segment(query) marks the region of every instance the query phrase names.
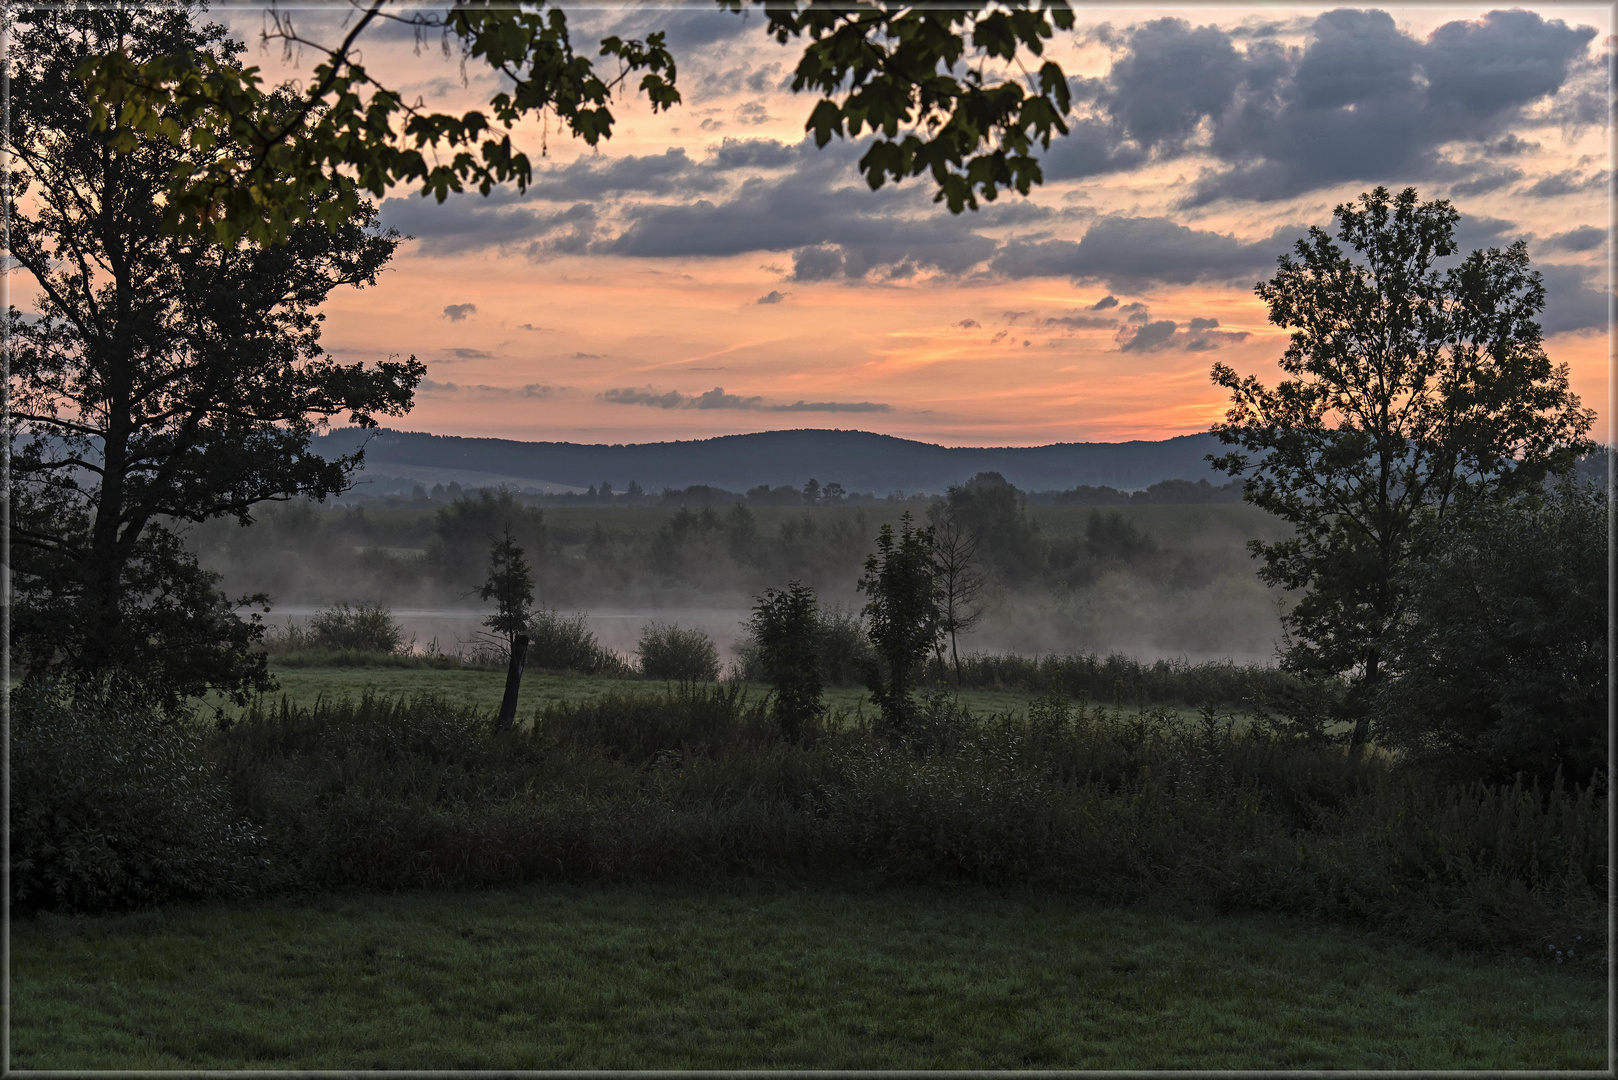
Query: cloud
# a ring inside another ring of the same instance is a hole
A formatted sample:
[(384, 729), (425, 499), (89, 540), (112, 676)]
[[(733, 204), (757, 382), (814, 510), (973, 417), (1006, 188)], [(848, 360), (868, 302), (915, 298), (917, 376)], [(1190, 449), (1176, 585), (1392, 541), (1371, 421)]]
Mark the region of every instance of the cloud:
[(451, 350), (456, 357), (460, 359), (492, 359), (494, 354), (487, 351), (469, 348), (456, 348)]
[(1186, 352), (1199, 352), (1212, 351), (1247, 340), (1251, 335), (1246, 332), (1220, 331), (1218, 319), (1193, 317), (1185, 330), (1180, 330), (1174, 321), (1145, 319), (1138, 324), (1128, 325), (1120, 329), (1115, 337), (1121, 352), (1151, 353), (1173, 349)]
[(1088, 307), (1092, 311), (1098, 311), (1107, 310), (1118, 306), (1119, 302), (1115, 296), (1109, 294)]
[(466, 394), (491, 395), (504, 397), (547, 398), (554, 394), (554, 388), (545, 384), (529, 384), (519, 387), (507, 387), (484, 384), (462, 384), (424, 379), (418, 385), (419, 391), (435, 394)]
[(1597, 171), (1587, 176), (1577, 169), (1563, 171), (1545, 177), (1518, 192), (1518, 194), (1536, 198), (1552, 198), (1592, 190), (1599, 190), (1607, 186), (1608, 174), (1604, 171)]
[(859, 402), (808, 402), (800, 400), (794, 403), (767, 407), (769, 411), (786, 412), (842, 412), (853, 413), (876, 412), (892, 412), (892, 406), (884, 403), (876, 403), (867, 401)]
[(1464, 197), (1482, 194), (1502, 188), (1518, 181), (1524, 176), (1523, 172), (1515, 167), (1507, 167), (1478, 175), (1470, 179), (1459, 181), (1450, 185), (1451, 195)]
[(660, 392), (649, 387), (608, 389), (597, 396), (600, 400), (616, 404), (641, 405), (664, 409), (711, 409), (782, 412), (892, 412), (891, 405), (872, 402), (811, 402), (800, 400), (790, 404), (768, 405), (762, 397), (731, 394), (718, 387), (700, 394), (686, 395), (676, 391)]
[(490, 248), (523, 250), (532, 255), (582, 252), (593, 238), (597, 224), (595, 207), (582, 201), (558, 212), (520, 204), (523, 197), (510, 188), (498, 187), (487, 196), (471, 192), (450, 195), (443, 204), (419, 195), (385, 199), (378, 210), (382, 226), (396, 229), (419, 240), (422, 255), (449, 255)]
[(1594, 27), (1575, 27), (1526, 11), (1490, 11), (1479, 19), (1450, 21), (1422, 41), (1400, 30), (1387, 12), (1340, 9), (1323, 13), (1310, 22), (1305, 46), (1291, 48), (1270, 37), (1163, 18), (1099, 36), (1119, 51), (1109, 71), (1100, 78), (1073, 80), (1074, 98), (1085, 112), (1043, 157), (1049, 179), (1068, 179), (1134, 167), (1146, 161), (1209, 154), (1217, 163), (1194, 182), (1185, 203), (1194, 207), (1222, 199), (1264, 202), (1350, 182), (1440, 180), (1447, 169), (1439, 150), (1453, 143), (1468, 143), (1493, 156), (1518, 153), (1526, 147), (1510, 130), (1533, 107), (1582, 82)]
[(614, 404), (643, 405), (666, 409), (689, 407), (687, 403), (690, 399), (676, 391), (659, 394), (649, 388), (644, 390), (632, 388), (607, 389), (598, 396), (600, 400)]
[(1117, 319), (1084, 314), (1071, 314), (1069, 315), (1048, 317), (1042, 320), (1042, 325), (1051, 326), (1064, 326), (1070, 329), (1095, 328), (1111, 328), (1117, 326)]
[(756, 300), (757, 304), (765, 305), (770, 304), (780, 304), (789, 294), (784, 294), (776, 290), (771, 290), (770, 292)]
[(1117, 291), (1138, 292), (1152, 283), (1189, 284), (1194, 282), (1232, 280), (1248, 277), (1274, 265), (1276, 258), (1304, 228), (1284, 227), (1264, 241), (1248, 244), (1228, 235), (1194, 229), (1165, 218), (1104, 217), (1097, 220), (1078, 242), (1063, 240), (1009, 240), (988, 264), (992, 274), (1010, 278), (1063, 277), (1075, 280), (1101, 280)]
[(526, 322), (518, 325), (518, 329), (534, 332), (548, 332), (549, 328), (534, 325), (531, 323)]
[(1545, 249), (1578, 252), (1596, 249), (1607, 241), (1608, 233), (1606, 229), (1595, 226), (1582, 226), (1548, 237), (1539, 245)]
[(1574, 265), (1540, 263), (1536, 268), (1542, 276), (1546, 292), (1546, 306), (1539, 319), (1544, 335), (1605, 330), (1608, 324), (1609, 296), (1600, 289), (1589, 286), (1587, 269)]
[(478, 310), (476, 305), (472, 303), (447, 305), (443, 310), (443, 317), (453, 322), (463, 321)]
[(981, 324), (977, 320), (970, 318), (965, 318), (954, 324), (957, 327), (964, 329), (978, 328)]

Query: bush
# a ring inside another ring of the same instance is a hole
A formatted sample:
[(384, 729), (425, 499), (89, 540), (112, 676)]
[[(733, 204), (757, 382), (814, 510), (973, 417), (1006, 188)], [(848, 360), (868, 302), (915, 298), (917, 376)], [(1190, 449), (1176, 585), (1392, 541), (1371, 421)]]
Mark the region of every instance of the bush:
[(823, 682), (818, 655), (818, 606), (814, 590), (792, 581), (785, 591), (766, 590), (756, 606), (749, 627), (763, 673), (772, 686), (772, 710), (784, 736), (790, 742), (798, 742), (821, 716)]
[(1584, 785), (1442, 786), (1373, 755), (1347, 756), (1340, 746), (1295, 739), (1206, 710), (1199, 724), (1161, 712), (1124, 713), (1048, 696), (1022, 714), (978, 716), (940, 694), (929, 695), (900, 745), (845, 716), (825, 726), (809, 746), (788, 743), (767, 711), (732, 683), (551, 705), (528, 727), (496, 735), (484, 715), (441, 699), (361, 700), (254, 711), (216, 741), (237, 799), (263, 830), (286, 881), (317, 888), (479, 887), (537, 881), (713, 881), (729, 875), (763, 875), (773, 880), (1020, 884), (1120, 901), (1169, 896), (1234, 909), (1284, 911), (1361, 923), (1416, 940), (1544, 955), (1581, 937), (1580, 962), (1598, 965), (1606, 937), (1607, 790), (1603, 779)]
[(1477, 513), (1404, 579), (1411, 592), (1410, 617), (1397, 628), (1389, 647), (1391, 677), (1378, 694), (1373, 725), (1378, 741), (1458, 777), (1509, 783), (1519, 772), (1548, 785), (1557, 774), (1585, 782), (1607, 762), (1608, 620), (1607, 604), (1608, 506), (1603, 490), (1572, 479)]
[(31, 683), (12, 693), (10, 757), (11, 897), (17, 907), (89, 912), (145, 905), (176, 898), (239, 895), (248, 892), (258, 877), (259, 834), (233, 813), (221, 773), (205, 755), (203, 734), (190, 719), (168, 715), (134, 691), (101, 685), (73, 692), (59, 684)]
[(340, 603), (313, 616), (296, 647), (313, 650), (390, 654), (404, 651), (406, 647), (402, 631), (388, 609), (379, 604), (362, 604), (351, 608), (347, 603)]
[(641, 673), (648, 678), (685, 682), (712, 681), (718, 679), (719, 665), (717, 648), (711, 638), (699, 629), (683, 629), (676, 625), (653, 621), (642, 630), (638, 645)]
[(536, 667), (557, 670), (569, 670), (591, 675), (627, 676), (633, 673), (632, 667), (614, 652), (602, 646), (586, 624), (585, 617), (581, 612), (568, 617), (550, 609), (542, 609), (530, 617), (527, 629), (529, 640), (527, 663)]

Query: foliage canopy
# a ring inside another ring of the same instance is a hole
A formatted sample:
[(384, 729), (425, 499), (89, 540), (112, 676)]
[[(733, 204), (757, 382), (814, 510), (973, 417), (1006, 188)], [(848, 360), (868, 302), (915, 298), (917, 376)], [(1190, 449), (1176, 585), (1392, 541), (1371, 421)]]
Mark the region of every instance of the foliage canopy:
[[(88, 124), (96, 104), (72, 73), (86, 58), (115, 52), (138, 60), (185, 56), (207, 64), (231, 64), (240, 50), (218, 25), (196, 25), (184, 8), (38, 9), (11, 15), (12, 123), (1, 144), (11, 159), (9, 257), (38, 284), (36, 316), (10, 308), (11, 540), (16, 558), (14, 645), (32, 670), (63, 664), (95, 672), (117, 667), (180, 697), (214, 687), (240, 695), (264, 684), (263, 663), (246, 652), (258, 629), (243, 622), (178, 539), (176, 524), (232, 515), (245, 525), (256, 503), (302, 495), (321, 498), (345, 488), (361, 454), (328, 460), (310, 451), (309, 438), (319, 422), (345, 412), (352, 424), (373, 428), (376, 415), (405, 413), (424, 368), (414, 360), (367, 365), (337, 363), (320, 346), (320, 304), (338, 287), (373, 285), (400, 239), (376, 230), (371, 206), (358, 204), (324, 224), (300, 224), (274, 249), (175, 236), (162, 231), (166, 194), (175, 172), (223, 156), (207, 115), (174, 121), (193, 145), (184, 151), (166, 139), (140, 138), (123, 154)], [(310, 201), (310, 211), (331, 205), (323, 196)]]
[(1245, 498), (1297, 527), (1292, 539), (1250, 544), (1265, 582), (1303, 593), (1284, 620), (1290, 636), (1282, 661), (1292, 671), (1322, 677), (1348, 676), (1355, 745), (1368, 737), (1367, 693), (1382, 680), (1389, 632), (1406, 610), (1409, 587), (1402, 572), (1422, 562), (1460, 519), (1569, 468), (1590, 445), (1585, 437), (1594, 419), (1569, 388), (1568, 370), (1546, 357), (1536, 316), (1546, 301), (1541, 276), (1530, 268), (1525, 243), (1474, 252), (1441, 272), (1438, 262), (1457, 253), (1453, 237), (1458, 214), (1447, 201), (1421, 202), (1413, 188), (1394, 194), (1381, 187), (1335, 209), (1338, 242), (1317, 226), (1280, 260), (1277, 275), (1256, 287), (1273, 323), (1293, 331), (1280, 365), (1288, 377), (1272, 389), (1217, 363), (1212, 378), (1233, 395), (1231, 409), (1213, 432), (1236, 449), (1215, 459), (1216, 466), (1245, 479)]
[[(281, 243), (300, 222), (316, 220), (335, 228), (358, 212), (364, 191), (380, 198), (393, 183), (418, 183), (441, 202), (451, 192), (513, 182), (521, 192), (532, 179), (534, 165), (508, 134), (519, 119), (551, 116), (592, 147), (612, 134), (611, 94), (635, 77), (655, 113), (680, 103), (676, 63), (660, 31), (639, 40), (605, 36), (595, 51), (618, 70), (604, 73), (574, 46), (565, 11), (540, 0), (505, 7), (487, 0), (460, 0), (442, 14), (390, 10), (390, 0), (365, 0), (357, 5), (341, 41), (329, 46), (302, 37), (288, 12), (272, 11), (264, 39), (322, 55), (301, 93), (283, 96), (264, 88), (257, 68), (238, 66), (233, 55), (129, 51), (113, 43), (77, 60), (70, 72), (88, 86), (95, 126), (119, 152), (132, 153), (146, 140), (166, 139), (175, 149), (166, 225), (173, 230), (233, 242)], [(870, 130), (875, 137), (858, 166), (871, 187), (927, 174), (953, 213), (1012, 188), (1024, 194), (1043, 177), (1034, 149), (1065, 133), (1071, 91), (1061, 67), (1046, 59), (1029, 73), (1023, 59), (1038, 62), (1054, 29), (1071, 29), (1075, 20), (1066, 0), (1015, 0), (920, 6), (888, 0), (849, 5), (749, 0), (717, 0), (729, 12), (764, 7), (765, 32), (783, 45), (805, 39), (791, 88), (820, 95), (805, 125), (820, 146)], [(380, 81), (360, 61), (364, 35), (389, 21), (414, 26), (419, 46), (430, 33), (504, 77), (486, 109), (455, 115), (426, 111)]]

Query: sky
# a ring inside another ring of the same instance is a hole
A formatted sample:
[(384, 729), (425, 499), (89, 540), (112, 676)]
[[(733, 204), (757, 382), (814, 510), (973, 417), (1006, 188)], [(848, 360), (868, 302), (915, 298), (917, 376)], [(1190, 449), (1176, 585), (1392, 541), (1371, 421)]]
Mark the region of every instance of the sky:
[[(380, 221), (409, 236), (376, 287), (335, 293), (326, 308), (325, 347), (345, 362), (414, 354), (428, 366), (413, 412), (391, 426), (443, 434), (587, 442), (646, 442), (788, 428), (853, 428), (957, 446), (1158, 439), (1205, 430), (1226, 408), (1208, 373), (1216, 360), (1273, 384), (1286, 339), (1252, 291), (1309, 225), (1330, 226), (1333, 208), (1380, 184), (1454, 202), (1462, 251), (1525, 240), (1547, 286), (1546, 345), (1609, 438), (1608, 241), (1611, 159), (1607, 109), (1613, 14), (1608, 6), (1323, 8), (1280, 5), (1081, 8), (1078, 27), (1052, 43), (1075, 95), (1070, 134), (1043, 153), (1044, 185), (956, 216), (931, 201), (930, 181), (869, 189), (854, 168), (864, 145), (838, 140), (819, 150), (803, 134), (813, 99), (788, 88), (800, 49), (764, 35), (763, 21), (700, 5), (566, 7), (576, 41), (667, 30), (684, 103), (664, 115), (625, 95), (613, 137), (594, 150), (533, 122), (515, 132), (538, 165), (532, 187), (432, 201), (400, 188), (380, 202)], [(365, 66), (385, 83), (446, 112), (486, 103), (496, 77), (400, 30), (365, 39)], [(252, 45), (246, 57), (273, 80), (310, 68), (316, 60), (258, 46), (263, 10), (249, 5), (214, 10)], [(287, 9), (304, 35), (330, 41), (339, 30), (333, 10)]]

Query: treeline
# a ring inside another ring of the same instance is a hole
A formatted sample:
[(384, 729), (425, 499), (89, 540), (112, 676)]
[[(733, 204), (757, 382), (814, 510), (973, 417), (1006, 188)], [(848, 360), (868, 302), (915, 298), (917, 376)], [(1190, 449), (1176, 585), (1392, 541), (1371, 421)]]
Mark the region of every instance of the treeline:
[(423, 508), (327, 507), (301, 502), (266, 510), (249, 530), (221, 520), (194, 530), (191, 539), (207, 564), (224, 573), (230, 588), (328, 602), (368, 599), (400, 604), (449, 603), (478, 582), (489, 538), (508, 526), (529, 559), (541, 602), (564, 607), (624, 597), (688, 593), (743, 598), (790, 579), (842, 594), (850, 590), (881, 525), (908, 509), (929, 513), (947, 512), (977, 539), (976, 559), (993, 587), (1018, 590), (1084, 587), (1111, 569), (1149, 580), (1170, 591), (1201, 588), (1224, 574), (1250, 574), (1250, 560), (1235, 542), (1223, 550), (1189, 549), (1156, 538), (1108, 506), (1099, 506), (1071, 531), (1049, 532), (1028, 512), (1033, 498), (988, 472), (927, 501), (860, 506), (820, 498), (815, 506), (759, 505), (743, 501), (639, 508), (632, 513), (551, 512), (508, 490), (481, 489)]
[[(540, 507), (726, 507), (734, 505), (762, 506), (923, 506), (941, 497), (933, 494), (896, 490), (885, 493), (848, 491), (838, 482), (823, 484), (812, 478), (802, 487), (759, 485), (741, 492), (705, 484), (649, 492), (632, 480), (624, 490), (615, 490), (610, 482), (590, 486), (585, 492), (537, 493), (498, 488), (464, 488), (458, 483), (426, 485), (390, 478), (380, 478), (341, 496), (339, 502), (358, 505), (373, 502), (390, 507), (426, 508), (485, 492), (510, 491), (512, 498), (522, 505)], [(1123, 490), (1108, 486), (1077, 485), (1073, 489), (1032, 491), (1025, 493), (1028, 504), (1050, 506), (1187, 505), (1242, 502), (1241, 482), (1213, 485), (1206, 480), (1169, 479), (1140, 490)], [(982, 473), (982, 477), (998, 477), (999, 473)]]

